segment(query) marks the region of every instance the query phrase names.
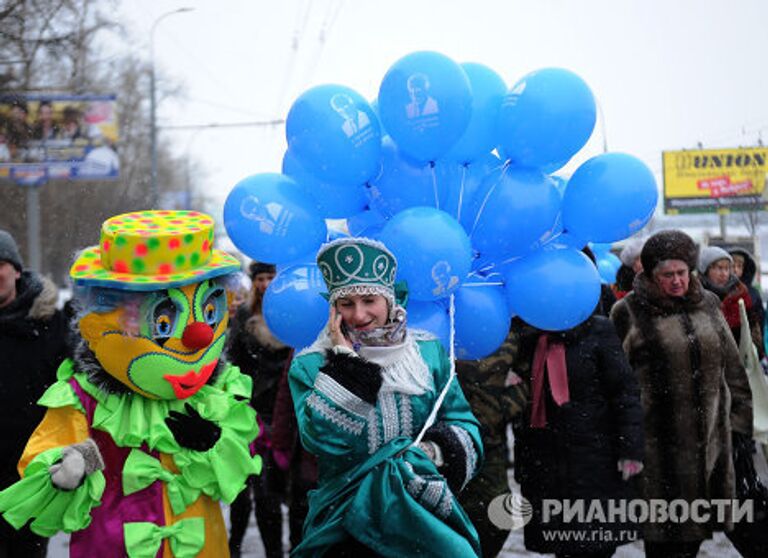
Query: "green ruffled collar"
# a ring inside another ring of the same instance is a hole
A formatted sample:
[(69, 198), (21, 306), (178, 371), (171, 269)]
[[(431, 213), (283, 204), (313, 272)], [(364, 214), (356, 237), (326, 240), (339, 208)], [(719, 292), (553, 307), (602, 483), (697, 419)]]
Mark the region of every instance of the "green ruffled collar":
[[(57, 381), (38, 402), (48, 407), (73, 406), (85, 412), (70, 384), (69, 379), (74, 378), (84, 391), (98, 401), (91, 427), (107, 432), (118, 446), (140, 448), (145, 442), (150, 449), (173, 455), (176, 465), (187, 482), (214, 498), (230, 501), (236, 496), (249, 474), (259, 474), (261, 467), (260, 458), (250, 456), (249, 445), (259, 433), (255, 412), (248, 404), (251, 392), (251, 378), (240, 373), (238, 367), (226, 365), (214, 384), (203, 386), (196, 394), (184, 400), (152, 400), (135, 393), (108, 394), (91, 383), (85, 373), (76, 371), (73, 362), (68, 359), (57, 370)], [(200, 452), (180, 447), (165, 423), (170, 411), (183, 411), (184, 403), (189, 403), (204, 418), (217, 424), (221, 429), (220, 438), (212, 448), (204, 452)]]

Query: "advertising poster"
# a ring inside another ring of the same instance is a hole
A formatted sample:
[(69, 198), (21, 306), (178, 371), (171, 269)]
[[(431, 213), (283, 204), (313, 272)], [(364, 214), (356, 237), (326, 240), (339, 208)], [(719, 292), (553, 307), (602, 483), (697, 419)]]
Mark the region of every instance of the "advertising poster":
[(768, 209), (768, 198), (766, 198), (766, 180), (768, 176), (768, 148), (764, 147), (670, 151), (663, 152), (665, 214), (708, 212), (755, 211)]
[(21, 185), (36, 185), (52, 180), (95, 180), (114, 179), (119, 176), (118, 142), (119, 138), (116, 99), (116, 95), (14, 94), (0, 95), (0, 178), (10, 179)]

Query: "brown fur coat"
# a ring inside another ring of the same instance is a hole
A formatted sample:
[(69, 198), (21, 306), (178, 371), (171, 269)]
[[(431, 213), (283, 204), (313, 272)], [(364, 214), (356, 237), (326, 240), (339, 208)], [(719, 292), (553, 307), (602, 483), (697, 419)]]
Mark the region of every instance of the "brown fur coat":
[[(645, 417), (645, 467), (643, 482), (644, 497), (666, 499), (731, 499), (735, 498), (731, 430), (752, 434), (752, 411), (751, 394), (746, 374), (739, 357), (738, 349), (719, 308), (720, 302), (715, 295), (703, 289), (697, 278), (692, 276), (687, 297), (677, 299), (664, 296), (652, 280), (640, 273), (634, 282), (634, 291), (616, 304), (611, 314), (631, 365), (638, 374)], [(691, 541), (709, 538), (713, 530), (731, 529), (731, 522), (699, 524), (690, 521), (682, 523), (649, 523), (645, 529), (645, 538), (652, 541)]]

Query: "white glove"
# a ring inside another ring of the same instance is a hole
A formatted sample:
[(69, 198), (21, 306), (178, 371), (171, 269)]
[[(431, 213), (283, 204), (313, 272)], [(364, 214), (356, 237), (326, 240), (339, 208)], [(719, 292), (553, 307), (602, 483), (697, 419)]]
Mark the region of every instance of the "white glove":
[(88, 438), (84, 442), (68, 446), (63, 449), (61, 460), (49, 467), (52, 483), (58, 488), (65, 490), (73, 490), (81, 484), (85, 476), (95, 471), (104, 469), (104, 462), (96, 444), (92, 439)]

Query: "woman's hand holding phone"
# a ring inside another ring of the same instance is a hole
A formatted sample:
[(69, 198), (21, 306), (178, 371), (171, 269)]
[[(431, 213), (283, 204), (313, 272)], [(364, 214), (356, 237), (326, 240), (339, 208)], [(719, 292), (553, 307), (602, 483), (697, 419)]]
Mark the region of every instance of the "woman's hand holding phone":
[(329, 331), (332, 343), (335, 345), (340, 345), (345, 346), (351, 349), (353, 344), (351, 342), (344, 333), (344, 328), (341, 313), (336, 310), (335, 306), (331, 306), (329, 313)]

